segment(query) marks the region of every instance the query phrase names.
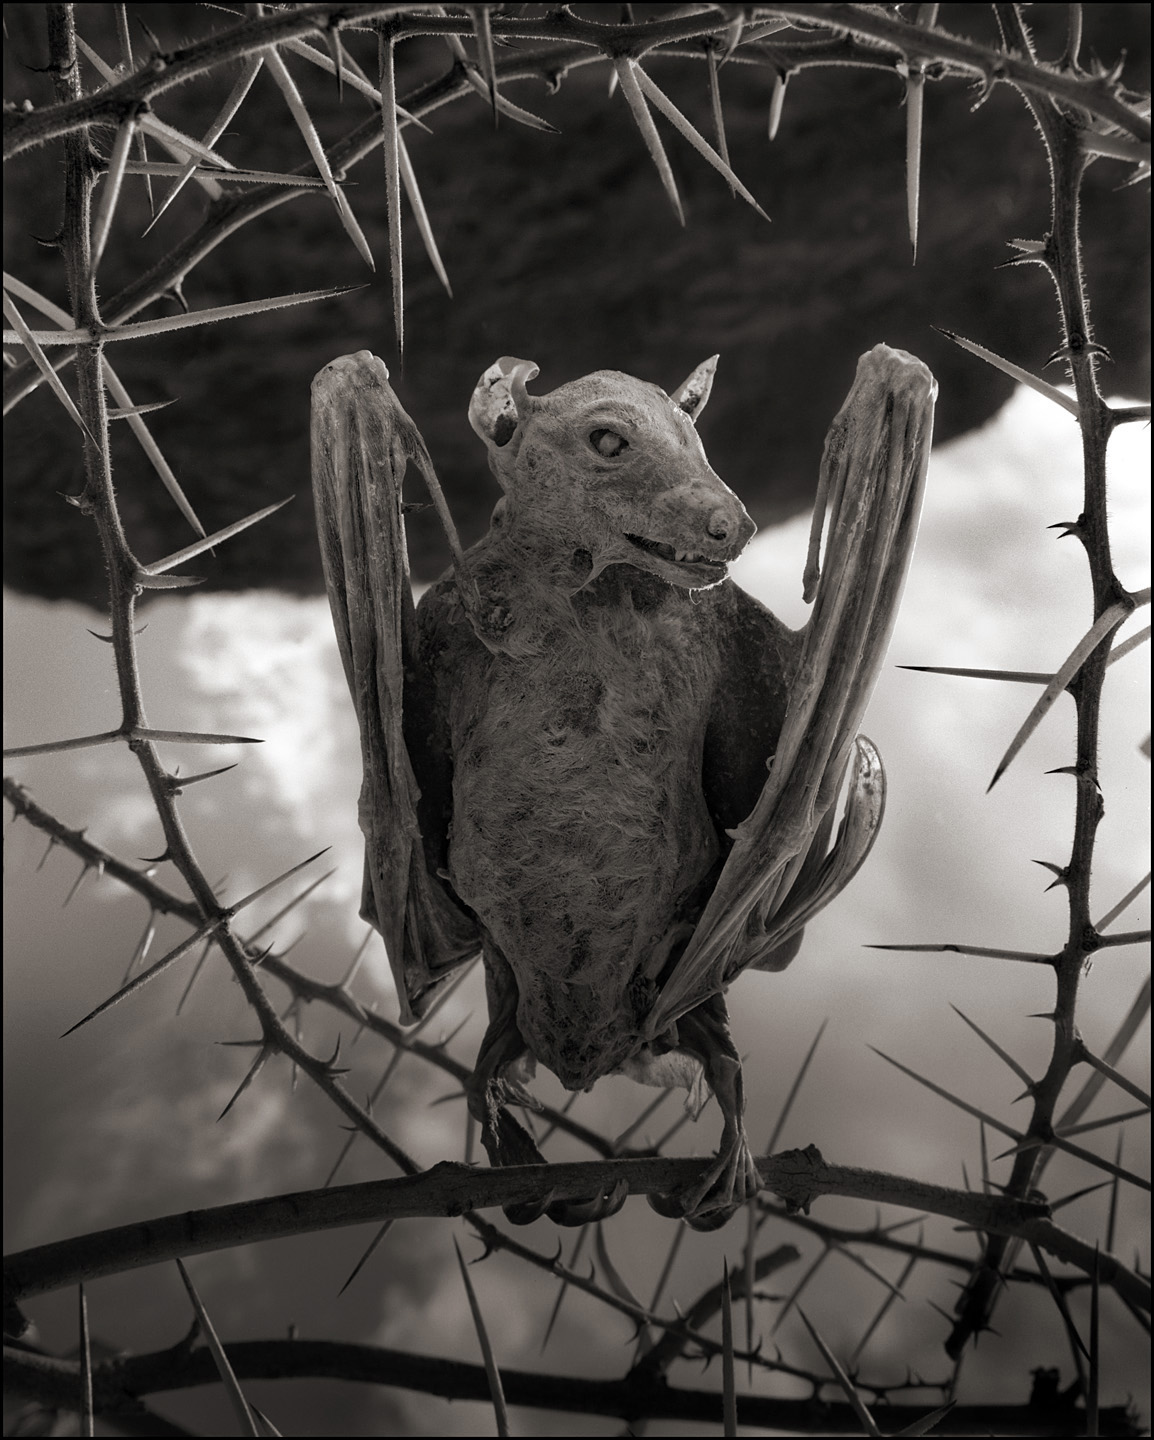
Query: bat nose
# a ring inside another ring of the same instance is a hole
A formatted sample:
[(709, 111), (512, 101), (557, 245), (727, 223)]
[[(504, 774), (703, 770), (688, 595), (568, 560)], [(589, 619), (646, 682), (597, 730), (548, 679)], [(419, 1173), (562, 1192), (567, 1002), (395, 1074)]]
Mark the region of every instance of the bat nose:
[(757, 528), (738, 501), (732, 505), (719, 506), (713, 509), (709, 516), (706, 527), (709, 537), (721, 544), (737, 544), (742, 548)]

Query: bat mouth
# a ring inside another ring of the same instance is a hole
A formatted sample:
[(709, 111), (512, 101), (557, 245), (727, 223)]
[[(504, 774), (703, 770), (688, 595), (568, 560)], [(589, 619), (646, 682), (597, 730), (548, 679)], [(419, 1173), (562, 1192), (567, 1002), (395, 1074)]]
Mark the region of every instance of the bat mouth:
[(651, 563), (645, 567), (683, 584), (686, 579), (701, 584), (713, 584), (725, 578), (728, 572), (728, 563), (702, 554), (677, 548), (667, 543), (632, 534), (626, 533), (625, 538), (632, 546), (647, 556), (650, 562), (657, 561), (656, 565)]

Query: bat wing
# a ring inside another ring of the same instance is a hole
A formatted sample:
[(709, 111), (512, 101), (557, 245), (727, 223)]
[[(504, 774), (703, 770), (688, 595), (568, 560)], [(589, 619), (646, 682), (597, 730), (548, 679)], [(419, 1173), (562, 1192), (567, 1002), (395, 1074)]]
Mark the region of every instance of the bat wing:
[[(665, 983), (647, 1024), (653, 1038), (748, 967), (779, 968), (790, 958), (773, 956), (852, 879), (867, 856), (883, 817), (885, 782), (880, 757), (871, 742), (856, 733), (887, 649), (916, 535), (928, 465), (936, 384), (926, 365), (908, 354), (880, 344), (860, 359), (854, 384), (826, 439), (805, 580), (806, 598), (814, 602), (769, 774), (751, 813), (731, 833), (735, 842), (687, 947)], [(849, 770), (844, 812), (832, 849), (828, 849), (838, 796)], [(817, 556), (827, 504), (830, 515), (823, 572), (819, 573)]]
[(422, 437), (391, 391), (385, 364), (365, 350), (336, 360), (319, 372), (312, 386), (312, 469), (314, 497), (325, 578), (340, 652), (359, 723), (364, 777), (358, 810), (366, 844), (362, 916), (379, 930), (385, 941), (405, 1024), (421, 1016), (454, 969), (480, 951), (478, 926), (425, 858), (443, 848), (444, 836), (422, 834), (419, 812), (424, 756), (405, 740), (425, 728), (404, 714), (432, 688), (405, 682), (417, 672), (417, 628), (408, 570), (401, 483), (410, 460), (421, 470), (449, 535), (456, 563), (461, 552)]

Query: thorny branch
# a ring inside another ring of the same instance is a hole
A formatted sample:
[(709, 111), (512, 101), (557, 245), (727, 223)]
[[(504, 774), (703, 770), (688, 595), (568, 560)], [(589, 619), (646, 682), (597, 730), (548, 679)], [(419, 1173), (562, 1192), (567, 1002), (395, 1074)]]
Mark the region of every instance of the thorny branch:
[[(1074, 530), (1086, 553), (1093, 590), (1093, 620), (1119, 602), (1131, 611), (1136, 602), (1116, 578), (1111, 561), (1106, 492), (1106, 454), (1114, 418), (1100, 391), (1097, 374), (1101, 356), (1091, 324), (1079, 235), (1079, 194), (1083, 176), (1092, 159), (1083, 143), (1087, 127), (1086, 115), (1022, 91), (1037, 122), (1049, 159), (1052, 189), (1051, 227), (1040, 254), (1029, 258), (1047, 269), (1055, 285), (1061, 329), (1061, 351), (1077, 398), (1084, 467), (1083, 509)], [(1091, 920), (1090, 890), (1095, 838), (1104, 808), (1098, 777), (1100, 707), (1113, 630), (1090, 655), (1071, 684), (1077, 715), (1074, 769), (1076, 808), (1071, 854), (1062, 876), (1068, 897), (1068, 927), (1065, 947), (1055, 959), (1054, 1041), (1047, 1071), (1032, 1085), (1033, 1111), (1025, 1137), (1042, 1142), (1017, 1154), (1006, 1194), (1025, 1197), (1036, 1188), (1055, 1149), (1046, 1143), (1053, 1135), (1057, 1101), (1083, 1055), (1075, 1018), (1079, 984), (1087, 962), (1101, 943)], [(988, 1327), (1001, 1288), (1003, 1267), (1013, 1263), (1018, 1245), (993, 1235), (956, 1307), (957, 1320), (946, 1345), (956, 1358), (970, 1339)], [(1007, 48), (1033, 59), (1033, 47), (1017, 5), (996, 6)], [(1078, 55), (1067, 56), (1069, 69), (1078, 70)]]
[[(887, 42), (888, 51), (835, 30), (826, 38), (786, 39), (774, 34), (771, 47), (755, 45), (735, 51), (730, 62), (757, 65), (786, 76), (810, 67), (844, 63), (895, 70), (914, 49), (944, 62), (950, 56), (928, 48), (939, 41), (970, 69), (991, 84), (1000, 80), (1029, 81), (1039, 94), (1056, 96), (1149, 142), (1149, 124), (1125, 99), (1120, 86), (1100, 78), (1072, 77), (1032, 59), (1027, 61), (928, 29), (891, 21), (850, 6), (856, 35)], [(263, 214), (308, 192), (271, 184), (214, 201), (198, 229), (105, 307), (105, 325), (120, 324), (177, 289), (189, 272), (226, 237)], [(556, 87), (570, 70), (609, 59), (618, 52), (618, 33), (558, 11), (546, 23), (543, 35), (530, 35), (521, 20), (510, 34), (556, 42), (553, 47), (499, 58), (494, 72), (499, 83), (532, 78)], [(312, 34), (337, 7), (314, 6), (263, 18), (203, 42), (219, 61), (254, 53), (272, 38)], [(91, 106), (105, 107), (107, 124), (116, 125), (133, 104), (145, 103), (157, 78), (148, 67), (76, 103), (91, 108), (60, 120), (52, 135), (98, 119)], [(460, 64), (403, 98), (402, 109), (418, 119), (474, 91), (472, 82)], [(373, 114), (330, 149), (331, 167), (337, 176), (346, 173), (380, 146), (380, 118)], [(687, 47), (662, 19), (623, 29), (634, 36), (636, 53), (649, 53), (662, 46), (679, 59), (705, 60), (709, 48)], [(424, 14), (419, 21), (389, 20), (390, 34), (471, 33), (470, 21)], [(5, 114), (19, 148), (51, 138), (36, 126), (58, 123), (53, 111)], [(42, 381), (32, 360), (23, 360), (4, 379), (4, 412)], [(183, 55), (161, 57), (162, 71), (172, 84), (185, 77), (180, 67), (201, 64), (200, 47), (193, 46), (191, 59)], [(707, 13), (694, 20), (692, 34), (706, 34), (718, 26), (717, 16)], [(396, 10), (398, 6), (339, 7), (343, 16), (356, 9), (368, 15)], [(311, 178), (315, 169), (306, 163), (296, 172)], [(497, 33), (510, 22), (494, 17)], [(56, 361), (58, 367), (71, 363), (71, 354)], [(945, 67), (927, 78), (944, 79)]]
[[(243, 1380), (318, 1377), (393, 1386), (451, 1399), (487, 1402), (491, 1393), (483, 1366), (380, 1347), (319, 1340), (293, 1339), (240, 1342), (225, 1347), (234, 1372)], [(621, 1380), (598, 1380), (502, 1368), (502, 1381), (508, 1403), (547, 1410), (614, 1416), (628, 1422), (646, 1418), (717, 1424), (717, 1392), (667, 1384), (662, 1377), (630, 1376)], [(178, 1346), (168, 1350), (118, 1358), (95, 1367), (93, 1378), (98, 1415), (116, 1423), (137, 1413), (142, 1395), (216, 1383), (219, 1379), (207, 1350)], [(936, 1426), (937, 1435), (991, 1434), (1034, 1437), (1077, 1434), (1085, 1416), (1069, 1394), (1048, 1401), (1040, 1396), (1027, 1404), (961, 1405)], [(793, 1433), (860, 1434), (859, 1416), (847, 1403), (738, 1394), (737, 1415), (739, 1424)], [(80, 1382), (76, 1362), (13, 1349), (5, 1349), (5, 1379), (12, 1392), (37, 1397), (44, 1405), (75, 1409)], [(893, 1435), (925, 1414), (925, 1403), (883, 1401), (874, 1409), (877, 1420)], [(1140, 1431), (1124, 1406), (1102, 1411), (1102, 1435), (1135, 1435)], [(139, 1434), (187, 1433), (156, 1428)], [(916, 1386), (893, 1386), (888, 1394)]]
[[(395, 40), (424, 35), (473, 35), (473, 20), (468, 16), (445, 15), (396, 4), (302, 6), (242, 23), (182, 50), (155, 54), (135, 73), (86, 97), (78, 93), (45, 110), (8, 110), (4, 117), (4, 157), (97, 122), (113, 125), (171, 88), (229, 61), (243, 58), (269, 46), (331, 30), (384, 23)], [(953, 73), (1005, 83), (1079, 107), (1149, 144), (1150, 122), (1125, 103), (1117, 86), (1102, 78), (1060, 73), (1055, 67), (1038, 64), (1031, 53), (1005, 54), (949, 34), (939, 26), (924, 27), (877, 14), (862, 6), (814, 4), (773, 6), (773, 13), (817, 25), (833, 34), (860, 37), (889, 46), (894, 57), (939, 61), (954, 66)], [(577, 17), (568, 7), (557, 7), (540, 19), (494, 15), (490, 21), (495, 38), (578, 44), (595, 49), (595, 57), (648, 54), (655, 49), (714, 33), (727, 22), (726, 7), (693, 7), (688, 15), (675, 13), (638, 23), (609, 26)], [(775, 40), (773, 49), (788, 57), (788, 50)]]
[[(487, 1169), (445, 1161), (420, 1174), (279, 1196), (152, 1220), (42, 1246), (7, 1257), (5, 1264), (6, 1297), (13, 1302), (65, 1285), (161, 1261), (245, 1243), (349, 1225), (433, 1215), (448, 1216), (533, 1199), (547, 1186), (560, 1198), (579, 1198), (625, 1178), (633, 1194), (659, 1193), (663, 1185), (688, 1184), (707, 1162), (696, 1159), (638, 1158)], [(830, 1165), (813, 1146), (758, 1160), (764, 1186), (802, 1210), (821, 1195), (835, 1195), (932, 1211), (984, 1232), (1016, 1235), (1087, 1271), (1093, 1268), (1095, 1249), (1053, 1223), (1044, 1204), (958, 1190), (853, 1167)], [(1100, 1276), (1140, 1308), (1150, 1309), (1149, 1283), (1112, 1257), (1100, 1255)]]
[[(285, 1054), (331, 1097), (335, 1104), (406, 1173), (414, 1173), (416, 1166), (349, 1094), (327, 1063), (310, 1054), (285, 1028), (261, 988), (252, 959), (231, 928), (229, 908), (220, 905), (190, 845), (175, 802), (174, 785), (153, 742), (135, 737), (128, 742), (144, 774), (166, 841), (166, 854), (189, 887), (201, 922), (212, 922), (216, 940), (261, 1023), (264, 1043)], [(106, 398), (101, 368), (102, 341), (77, 346), (78, 404), (88, 428), (83, 440), (86, 480), (79, 504), (96, 524), (109, 578), (111, 634), (125, 733), (147, 726), (135, 642), (135, 616), (140, 566), (131, 550), (121, 524), (113, 487)], [(61, 246), (76, 325), (100, 334), (101, 320), (91, 261), (91, 197), (96, 178), (91, 165), (85, 130), (72, 130), (65, 135), (65, 228)], [(72, 7), (54, 4), (48, 7), (49, 40), (55, 83), (63, 98), (79, 98), (80, 84)]]

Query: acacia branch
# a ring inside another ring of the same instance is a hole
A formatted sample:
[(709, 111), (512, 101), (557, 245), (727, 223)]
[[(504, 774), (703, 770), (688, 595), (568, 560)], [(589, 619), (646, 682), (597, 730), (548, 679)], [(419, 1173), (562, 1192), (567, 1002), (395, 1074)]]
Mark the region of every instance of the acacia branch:
[[(874, 15), (854, 6), (777, 7), (776, 13), (812, 20), (811, 11), (839, 12), (826, 39), (815, 40), (808, 29), (799, 40), (775, 36), (772, 51), (755, 42), (734, 52), (730, 62), (759, 65), (779, 72), (846, 63), (892, 69), (910, 53), (957, 62), (965, 73), (979, 73), (990, 81), (1011, 79), (1119, 125), (1149, 139), (1149, 124), (1114, 96), (1106, 82), (1065, 73), (939, 32)], [(725, 29), (729, 19), (707, 13), (688, 22), (660, 19), (639, 25), (607, 27), (559, 11), (536, 23), (493, 16), (494, 34), (541, 41), (544, 47), (502, 57), (495, 69), (499, 83), (531, 78), (554, 85), (571, 69), (611, 59), (615, 53), (665, 53), (681, 59), (705, 60), (706, 47), (687, 47), (683, 37)], [(162, 78), (166, 88), (222, 61), (253, 53), (272, 40), (294, 38), (324, 27), (338, 11), (341, 22), (370, 21), (404, 8), (394, 5), (314, 6), (255, 19), (164, 58), (162, 74), (145, 69), (74, 103), (90, 108), (74, 114), (68, 124), (76, 128), (107, 112), (109, 124), (151, 97)], [(214, 201), (200, 227), (104, 307), (107, 324), (119, 324), (176, 289), (189, 272), (228, 235), (277, 206), (313, 193), (313, 189), (268, 185)], [(403, 99), (403, 108), (418, 119), (475, 91), (467, 72), (459, 64)], [(379, 147), (379, 115), (370, 116), (328, 152), (334, 174), (346, 172)], [(470, 34), (471, 18), (439, 17), (426, 11), (419, 19), (389, 19), (389, 32), (395, 39), (418, 34)], [(4, 376), (5, 412), (38, 385), (44, 377), (29, 358)], [(59, 107), (5, 115), (5, 124), (28, 145), (41, 136), (36, 127), (55, 125)], [(293, 171), (315, 184), (314, 167), (306, 162)], [(856, 37), (894, 44), (889, 53)], [(58, 370), (72, 362), (71, 353), (55, 361)], [(941, 39), (941, 54), (931, 47)]]
[[(424, 35), (472, 35), (472, 18), (393, 4), (311, 5), (247, 20), (186, 47), (152, 55), (140, 69), (90, 95), (77, 94), (43, 110), (10, 110), (4, 114), (3, 141), (5, 158), (53, 138), (83, 130), (95, 122), (114, 126), (170, 89), (229, 62), (257, 53), (261, 49), (335, 28), (385, 22), (394, 40)], [(890, 46), (899, 58), (947, 61), (963, 73), (1012, 84), (1030, 93), (1062, 100), (1114, 125), (1148, 144), (1151, 123), (1124, 102), (1116, 84), (1039, 64), (1029, 55), (1006, 55), (933, 26), (920, 26), (879, 14), (859, 5), (810, 4), (742, 7), (750, 13), (779, 15)], [(732, 6), (717, 6), (686, 15), (665, 15), (639, 23), (609, 25), (583, 19), (560, 7), (542, 18), (490, 16), (493, 37), (551, 43), (576, 43), (596, 49), (598, 59), (619, 54), (638, 55), (697, 36), (720, 35), (730, 27)]]
[[(317, 1340), (292, 1339), (237, 1342), (224, 1346), (231, 1367), (240, 1381), (321, 1378), (388, 1386), (458, 1400), (490, 1401), (489, 1381), (482, 1365), (375, 1346)], [(667, 1385), (661, 1377), (632, 1376), (624, 1380), (596, 1380), (551, 1373), (528, 1372), (501, 1366), (502, 1385), (509, 1404), (569, 1413), (605, 1415), (632, 1422), (643, 1417), (718, 1425), (722, 1398), (714, 1391)], [(93, 1368), (95, 1412), (113, 1423), (138, 1411), (142, 1395), (219, 1383), (219, 1375), (207, 1348), (177, 1348), (107, 1361)], [(1084, 1434), (1085, 1412), (1070, 1395), (1054, 1403), (959, 1405), (935, 1426), (936, 1435), (1066, 1436)], [(753, 1395), (737, 1395), (737, 1416), (739, 1424), (791, 1433), (860, 1434), (860, 1422), (854, 1409), (842, 1401), (789, 1400)], [(78, 1406), (80, 1380), (78, 1363), (6, 1347), (5, 1380), (12, 1392), (32, 1396), (48, 1407), (72, 1410)], [(927, 1403), (878, 1404), (871, 1408), (888, 1433), (897, 1433), (924, 1415), (931, 1406)], [(1135, 1435), (1141, 1432), (1124, 1406), (1100, 1411), (1102, 1435)], [(814, 1389), (829, 1381), (814, 1375)], [(158, 1428), (153, 1434), (187, 1433)]]
[[(1086, 552), (1092, 586), (1094, 623), (1115, 605), (1133, 607), (1134, 601), (1115, 576), (1111, 560), (1106, 499), (1106, 450), (1114, 419), (1101, 394), (1096, 376), (1101, 350), (1096, 344), (1089, 313), (1079, 229), (1079, 198), (1082, 179), (1092, 159), (1082, 145), (1082, 121), (1063, 108), (1040, 100), (1030, 87), (1016, 82), (1036, 121), (1048, 155), (1051, 180), (1051, 228), (1040, 258), (1054, 282), (1061, 330), (1060, 350), (1076, 393), (1084, 466), (1083, 511), (1074, 529)], [(1087, 959), (1101, 944), (1091, 922), (1090, 889), (1096, 832), (1104, 810), (1098, 777), (1100, 707), (1110, 648), (1108, 635), (1089, 655), (1069, 687), (1075, 699), (1077, 722), (1073, 771), (1076, 788), (1075, 819), (1070, 859), (1063, 873), (1068, 902), (1067, 941), (1055, 964), (1057, 989), (1053, 1014), (1054, 1038), (1047, 1070), (1032, 1087), (1032, 1112), (1023, 1147), (1017, 1150), (1006, 1194), (1024, 1198), (1036, 1189), (1055, 1148), (1049, 1144), (1059, 1097), (1083, 1051), (1076, 1024), (1078, 990)], [(958, 1357), (970, 1339), (987, 1328), (1002, 1288), (1002, 1270), (1013, 1261), (1019, 1245), (995, 1234), (988, 1239), (981, 1259), (956, 1305), (957, 1321), (946, 1343), (949, 1354)], [(1032, 46), (1016, 5), (996, 5), (1007, 50), (1032, 60)]]
[(116, 879), (142, 896), (153, 911), (176, 916), (196, 927), (203, 918), (194, 904), (173, 894), (155, 880), (149, 871), (138, 870), (99, 845), (89, 840), (84, 830), (68, 828), (61, 820), (32, 799), (27, 789), (9, 775), (3, 779), (3, 797), (12, 805), (16, 817), (27, 821), (57, 844), (76, 855), (87, 868)]
[[(5, 1297), (10, 1304), (67, 1285), (181, 1257), (253, 1242), (390, 1219), (460, 1216), (469, 1212), (537, 1200), (547, 1192), (560, 1201), (605, 1193), (623, 1179), (632, 1194), (669, 1194), (686, 1188), (701, 1176), (709, 1161), (655, 1157), (486, 1169), (445, 1161), (417, 1175), (283, 1195), (153, 1219), (56, 1242), (11, 1255), (5, 1259)], [(956, 1190), (885, 1173), (827, 1164), (813, 1146), (758, 1160), (763, 1185), (788, 1203), (804, 1209), (822, 1195), (835, 1195), (882, 1204), (895, 1204), (938, 1214), (984, 1232), (1019, 1237), (1088, 1272), (1094, 1264), (1095, 1248), (1054, 1224), (1045, 1204)], [(1142, 1310), (1150, 1307), (1150, 1284), (1112, 1256), (1100, 1255), (1100, 1277)]]
[[(162, 763), (155, 742), (144, 737), (148, 729), (137, 660), (135, 614), (140, 568), (121, 525), (113, 484), (100, 338), (76, 346), (78, 406), (88, 428), (84, 438), (85, 484), (79, 507), (96, 525), (108, 575), (111, 635), (122, 714), (122, 729), (144, 775), (166, 842), (165, 852), (189, 887), (200, 924), (211, 924), (215, 938), (261, 1025), (264, 1046), (290, 1057), (327, 1095), (350, 1120), (406, 1173), (414, 1173), (418, 1167), (343, 1087), (332, 1062), (313, 1056), (283, 1025), (265, 994), (250, 955), (231, 925), (231, 910), (221, 905), (192, 849), (176, 804), (176, 786)], [(99, 338), (103, 323), (95, 288), (91, 244), (91, 193), (96, 180), (83, 130), (65, 132), (65, 227), (61, 246), (71, 299), (73, 323)], [(79, 93), (73, 7), (58, 4), (47, 6), (50, 56), (58, 94), (75, 98)]]

